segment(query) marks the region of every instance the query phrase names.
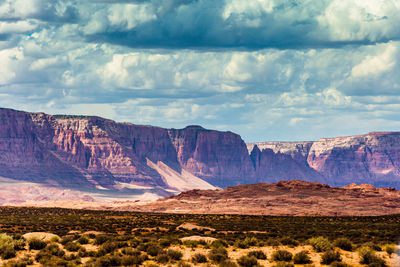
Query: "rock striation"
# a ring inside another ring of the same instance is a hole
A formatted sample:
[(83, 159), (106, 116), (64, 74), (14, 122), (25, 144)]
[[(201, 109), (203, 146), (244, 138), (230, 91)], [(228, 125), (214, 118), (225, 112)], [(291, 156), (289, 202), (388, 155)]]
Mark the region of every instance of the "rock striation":
[[(275, 165), (274, 172), (282, 171), (287, 176), (260, 171), (257, 175), (269, 179), (268, 175), (272, 175), (273, 178), (289, 178), (304, 179), (304, 177), (309, 177), (305, 180), (324, 182), (331, 185), (342, 186), (352, 183), (365, 183), (380, 187), (393, 186), (400, 188), (400, 132), (374, 132), (364, 135), (333, 138), (326, 138), (313, 142), (275, 142), (253, 143), (247, 145), (250, 152), (256, 160), (255, 162), (270, 161), (271, 155), (276, 160), (282, 157), (287, 157), (286, 164)], [(265, 168), (266, 164), (260, 164)]]
[(342, 186), (352, 183), (367, 183), (376, 186), (394, 186), (400, 189), (400, 132), (378, 132), (357, 136), (322, 139), (314, 142), (269, 142), (246, 144), (236, 133), (210, 130), (194, 125), (181, 129), (166, 129), (158, 127), (121, 123), (94, 116), (49, 115), (42, 113), (31, 113), (7, 109), (0, 109), (0, 176), (12, 179), (76, 189), (89, 189), (129, 191), (142, 190), (162, 196), (191, 189), (210, 189), (245, 184), (297, 179), (324, 183), (333, 186)]

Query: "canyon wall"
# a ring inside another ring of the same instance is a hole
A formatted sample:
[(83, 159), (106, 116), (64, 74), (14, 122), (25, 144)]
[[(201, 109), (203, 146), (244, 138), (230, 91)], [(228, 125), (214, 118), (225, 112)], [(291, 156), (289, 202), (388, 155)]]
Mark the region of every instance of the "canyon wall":
[[(392, 132), (371, 133), (366, 135), (325, 139), (313, 142), (270, 142), (247, 144), (235, 133), (210, 130), (205, 129), (200, 126), (189, 126), (183, 129), (171, 129), (122, 123), (94, 116), (82, 116), (50, 115), (42, 113), (31, 113), (0, 108), (0, 176), (14, 179), (73, 188), (119, 189), (151, 188), (163, 191), (165, 196), (171, 190), (198, 185), (207, 188), (214, 186), (224, 187), (234, 185), (297, 179), (324, 183), (336, 186), (341, 186), (352, 183), (368, 183), (378, 186), (391, 186), (400, 187), (400, 133)], [(196, 182), (187, 181), (194, 178)]]

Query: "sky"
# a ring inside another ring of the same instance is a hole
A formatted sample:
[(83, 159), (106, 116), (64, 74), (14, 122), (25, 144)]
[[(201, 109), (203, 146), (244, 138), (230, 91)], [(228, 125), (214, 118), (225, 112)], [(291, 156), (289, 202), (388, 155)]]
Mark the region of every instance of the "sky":
[(400, 131), (400, 1), (396, 0), (250, 0), (59, 0), (0, 0), (0, 107), (55, 114), (72, 114), (97, 115), (118, 121), (180, 129), (188, 125), (201, 125), (206, 128), (239, 133), (246, 142), (263, 141), (316, 140), (320, 138), (361, 134), (373, 131)]

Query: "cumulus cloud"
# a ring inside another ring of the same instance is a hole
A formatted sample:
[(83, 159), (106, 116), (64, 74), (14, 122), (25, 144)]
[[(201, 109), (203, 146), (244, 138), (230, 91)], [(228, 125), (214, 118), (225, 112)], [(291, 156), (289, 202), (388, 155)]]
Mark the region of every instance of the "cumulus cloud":
[(306, 139), (315, 139), (319, 137), (361, 133), (373, 130), (396, 130), (400, 125), (398, 114), (400, 110), (399, 41), (400, 6), (397, 1), (299, 1), (287, 0), (278, 2), (269, 0), (242, 1), (236, 0), (217, 1), (203, 0), (122, 0), (115, 1), (37, 0), (4, 0), (0, 4), (0, 106), (53, 113), (84, 114), (96, 115), (137, 123), (179, 128), (189, 124), (201, 124), (206, 127), (238, 132), (248, 141)]

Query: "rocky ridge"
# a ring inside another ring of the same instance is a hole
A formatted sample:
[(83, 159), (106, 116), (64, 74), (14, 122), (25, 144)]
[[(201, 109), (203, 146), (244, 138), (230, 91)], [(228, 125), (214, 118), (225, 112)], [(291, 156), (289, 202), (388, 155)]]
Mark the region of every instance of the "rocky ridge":
[(178, 195), (144, 204), (127, 202), (120, 202), (115, 209), (141, 211), (176, 213), (217, 214), (276, 215), (302, 216), (307, 215), (342, 216), (370, 216), (400, 213), (400, 192), (392, 188), (377, 188), (367, 184), (357, 185), (353, 184), (345, 187), (331, 187), (325, 184), (292, 180), (269, 184), (264, 183), (229, 187), (222, 190), (193, 190), (181, 193)]
[(0, 176), (17, 180), (78, 190), (99, 190), (104, 192), (115, 191), (133, 194), (145, 193), (160, 196), (164, 196), (192, 189), (214, 189), (220, 187), (267, 182), (276, 182), (283, 179), (290, 180), (297, 179), (324, 183), (333, 186), (342, 186), (352, 183), (367, 183), (376, 186), (394, 186), (400, 189), (400, 132), (380, 132), (357, 136), (322, 139), (314, 142), (269, 142), (246, 144), (236, 133), (210, 130), (195, 125), (180, 129), (166, 129), (158, 127), (121, 123), (94, 116), (49, 115), (42, 113), (31, 113), (7, 109), (0, 109)]

